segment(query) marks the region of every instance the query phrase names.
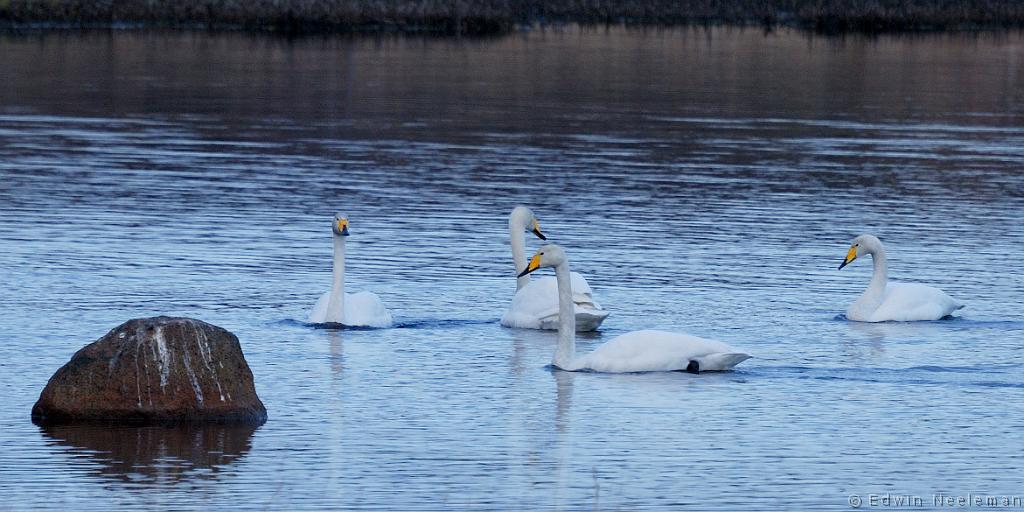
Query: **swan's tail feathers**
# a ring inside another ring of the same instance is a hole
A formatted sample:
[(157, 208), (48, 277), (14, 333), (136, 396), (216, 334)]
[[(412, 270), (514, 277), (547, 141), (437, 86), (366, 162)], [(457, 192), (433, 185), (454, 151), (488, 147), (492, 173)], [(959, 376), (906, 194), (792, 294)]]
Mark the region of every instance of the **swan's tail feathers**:
[[(708, 371), (727, 371), (731, 370), (740, 363), (752, 357), (751, 355), (745, 353), (735, 352), (729, 353), (713, 353), (690, 361), (691, 365), (687, 367), (687, 371), (694, 373)], [(696, 368), (690, 369), (696, 362)]]
[[(575, 309), (575, 316), (576, 332), (587, 332), (597, 330), (610, 313), (606, 310), (600, 309), (592, 309), (577, 307)], [(529, 327), (547, 330), (557, 330), (559, 327), (559, 320), (557, 311), (553, 311), (539, 319), (538, 325)], [(503, 317), (501, 325), (506, 325)]]
[(577, 308), (575, 313), (576, 321), (576, 330), (580, 332), (596, 331), (610, 313), (606, 310), (594, 309), (587, 309)]

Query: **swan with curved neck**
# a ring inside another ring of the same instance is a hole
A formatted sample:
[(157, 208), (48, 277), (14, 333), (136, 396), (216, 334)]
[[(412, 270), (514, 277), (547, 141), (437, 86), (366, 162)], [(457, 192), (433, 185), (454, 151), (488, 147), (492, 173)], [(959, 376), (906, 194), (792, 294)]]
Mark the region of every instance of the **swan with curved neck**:
[[(511, 211), (508, 223), (511, 249), (517, 276), (517, 289), (511, 305), (501, 318), (501, 325), (510, 327), (554, 330), (558, 328), (558, 291), (555, 279), (551, 277), (531, 280), (530, 276), (520, 273), (528, 265), (525, 250), (525, 232), (529, 231), (542, 240), (547, 240), (540, 228), (539, 221), (531, 210), (524, 206), (518, 206)], [(597, 330), (609, 313), (600, 306), (593, 297), (593, 292), (586, 280), (580, 273), (572, 272), (570, 276), (574, 293), (572, 297), (576, 320), (576, 330), (581, 332)]]
[(655, 371), (685, 371), (696, 373), (703, 371), (726, 371), (752, 356), (736, 350), (723, 342), (677, 333), (652, 330), (635, 331), (621, 335), (601, 345), (589, 354), (577, 357), (575, 353), (575, 318), (572, 299), (573, 292), (568, 260), (562, 247), (550, 243), (540, 248), (520, 275), (526, 275), (540, 268), (553, 267), (558, 288), (559, 314), (558, 345), (551, 364), (561, 370), (574, 371), (586, 370), (610, 373), (648, 372)]
[[(509, 216), (509, 241), (512, 246), (512, 258), (515, 263), (515, 271), (520, 274), (516, 279), (516, 291), (511, 304), (502, 317), (502, 326), (526, 329), (558, 329), (558, 288), (551, 276), (537, 280), (530, 280), (529, 275), (520, 273), (526, 266), (526, 242), (523, 234), (527, 229), (542, 240), (548, 240), (541, 231), (541, 224), (531, 210), (523, 206), (517, 206)], [(577, 320), (577, 332), (595, 331), (609, 314), (594, 299), (594, 292), (584, 276), (577, 272), (571, 272), (573, 309)]]
[(315, 304), (308, 318), (309, 323), (335, 323), (351, 326), (380, 327), (390, 327), (392, 323), (392, 316), (378, 296), (371, 292), (345, 293), (345, 251), (346, 241), (349, 234), (349, 221), (345, 215), (337, 213), (332, 223), (334, 246), (333, 269), (333, 279), (331, 289), (323, 294)]
[[(539, 221), (531, 210), (524, 206), (516, 206), (511, 213), (508, 221), (511, 248), (516, 271), (518, 272), (525, 268), (527, 264), (525, 250), (525, 237), (524, 232), (528, 229), (539, 239), (546, 240), (546, 236), (541, 232)], [(529, 284), (531, 280), (530, 275), (519, 275), (517, 279), (517, 290), (521, 289)]]
[(964, 306), (939, 289), (915, 283), (892, 283), (888, 281), (886, 253), (881, 241), (873, 235), (863, 234), (854, 239), (839, 269), (843, 268), (861, 256), (871, 255), (873, 262), (873, 274), (867, 288), (856, 301), (849, 306), (846, 313), (846, 319), (865, 322), (939, 320)]

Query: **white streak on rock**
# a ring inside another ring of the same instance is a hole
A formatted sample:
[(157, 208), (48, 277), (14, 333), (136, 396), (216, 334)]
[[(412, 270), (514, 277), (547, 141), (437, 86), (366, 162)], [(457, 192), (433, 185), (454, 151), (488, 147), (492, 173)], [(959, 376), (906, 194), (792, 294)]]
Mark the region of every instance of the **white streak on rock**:
[(209, 345), (209, 341), (205, 331), (199, 328), (195, 322), (190, 321), (195, 333), (196, 342), (205, 367), (216, 384), (221, 402), (225, 401), (224, 395), (218, 375), (211, 365), (212, 357), (212, 353)]
[(191, 361), (187, 351), (183, 350), (182, 353), (183, 362), (188, 376), (194, 390), (198, 406), (202, 407), (204, 402), (204, 398), (200, 384), (191, 365)]
[(170, 373), (171, 361), (172, 357), (170, 352), (167, 347), (167, 344), (161, 326), (156, 327), (154, 336), (156, 348), (158, 352), (158, 361), (160, 368), (160, 383), (162, 390), (167, 384)]
[(141, 409), (142, 405), (141, 394), (141, 378), (139, 364), (139, 358), (140, 352), (137, 347), (135, 354), (135, 366), (136, 372), (135, 376), (137, 391), (137, 406)]

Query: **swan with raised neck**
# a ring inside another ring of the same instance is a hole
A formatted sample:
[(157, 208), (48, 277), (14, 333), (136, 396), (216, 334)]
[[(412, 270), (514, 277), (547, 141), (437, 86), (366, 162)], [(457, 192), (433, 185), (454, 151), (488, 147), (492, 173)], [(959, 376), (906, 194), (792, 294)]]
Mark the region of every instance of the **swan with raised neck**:
[(915, 283), (889, 283), (888, 278), (888, 264), (885, 248), (878, 238), (869, 234), (863, 234), (853, 239), (845, 257), (838, 268), (842, 269), (860, 257), (870, 254), (874, 270), (866, 290), (847, 308), (846, 319), (866, 322), (939, 320), (964, 306), (939, 289)]
[(347, 216), (341, 213), (336, 213), (332, 222), (333, 243), (334, 247), (332, 271), (332, 284), (330, 290), (322, 295), (313, 308), (308, 318), (309, 323), (334, 323), (352, 326), (379, 327), (389, 327), (392, 323), (391, 314), (377, 295), (371, 292), (345, 293), (345, 263), (346, 241), (349, 235), (349, 221)]
[[(516, 206), (510, 214), (508, 222), (511, 248), (516, 272), (520, 272), (526, 267), (525, 240), (525, 231), (529, 230), (539, 239), (546, 240), (546, 236), (541, 231), (539, 222), (532, 210), (524, 206)], [(527, 285), (530, 281), (530, 275), (522, 275), (517, 278), (517, 291)]]
[[(549, 277), (531, 280), (530, 276), (522, 273), (527, 264), (525, 245), (525, 233), (529, 231), (542, 240), (547, 240), (541, 230), (539, 221), (531, 209), (525, 206), (516, 206), (508, 217), (509, 237), (515, 269), (517, 288), (511, 304), (501, 318), (500, 324), (507, 327), (538, 329), (558, 329), (558, 293), (555, 280)], [(580, 273), (570, 272), (573, 292), (572, 297), (576, 319), (576, 328), (581, 331), (592, 331), (597, 329), (609, 314), (594, 298), (592, 290), (584, 277)]]

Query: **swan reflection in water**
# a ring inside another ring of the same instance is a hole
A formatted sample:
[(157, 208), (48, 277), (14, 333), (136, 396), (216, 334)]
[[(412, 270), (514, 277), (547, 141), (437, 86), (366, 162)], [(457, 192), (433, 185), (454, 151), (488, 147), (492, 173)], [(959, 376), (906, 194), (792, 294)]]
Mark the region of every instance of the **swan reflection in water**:
[(193, 479), (217, 479), (220, 473), (245, 456), (251, 450), (251, 438), (258, 427), (250, 425), (223, 425), (219, 424), (166, 426), (115, 426), (99, 424), (84, 425), (64, 425), (39, 427), (51, 446), (62, 447), (77, 460), (84, 459), (98, 464), (96, 474), (107, 480), (129, 483), (174, 484)]
[(344, 368), (344, 348), (342, 336), (338, 330), (330, 330), (327, 334), (329, 345), (329, 356), (330, 366), (333, 378), (337, 381), (339, 379)]

